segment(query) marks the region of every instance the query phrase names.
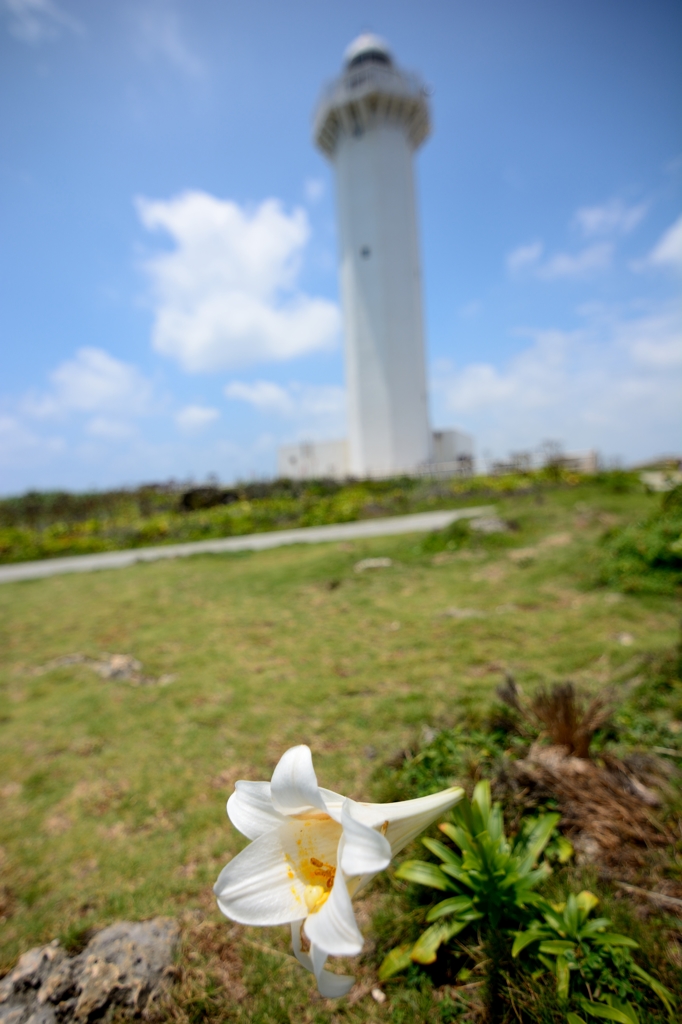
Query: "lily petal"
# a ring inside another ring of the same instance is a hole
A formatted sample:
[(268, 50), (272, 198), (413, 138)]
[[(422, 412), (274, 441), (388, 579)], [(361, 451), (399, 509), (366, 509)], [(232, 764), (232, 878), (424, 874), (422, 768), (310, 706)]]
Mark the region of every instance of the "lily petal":
[(354, 956), (362, 950), (364, 941), (356, 922), (346, 882), (342, 870), (337, 870), (332, 888), (328, 898), (321, 908), (307, 917), (304, 927), (305, 933), (311, 944), (328, 955)]
[(341, 821), (344, 837), (341, 866), (346, 875), (357, 876), (376, 873), (386, 868), (391, 861), (391, 847), (384, 835), (353, 817), (354, 803), (347, 799), (342, 806)]
[(301, 926), (305, 923), (301, 920), (291, 923), (292, 944), (294, 955), (304, 968), (315, 975), (320, 994), (327, 998), (337, 998), (347, 994), (353, 986), (355, 980), (353, 976), (343, 975), (337, 975), (324, 969), (328, 954), (311, 944), (310, 955), (302, 950), (301, 937)]
[(313, 767), (311, 750), (305, 745), (299, 745), (288, 750), (283, 754), (274, 771), (271, 782), (272, 803), (275, 810), (285, 815), (295, 815), (311, 809), (316, 808), (326, 813), (326, 805), (319, 789), (315, 772)]
[(266, 782), (236, 781), (234, 792), (227, 801), (227, 813), (233, 825), (246, 837), (253, 840), (282, 824), (286, 818), (273, 808), (270, 783)]
[(319, 991), (322, 996), (326, 998), (335, 999), (347, 995), (353, 986), (355, 979), (353, 976), (345, 975), (337, 975), (327, 970), (323, 970), (316, 977)]
[(335, 820), (340, 823), (341, 819), (341, 810), (344, 802), (347, 798), (342, 795), (320, 787), (319, 791), (323, 798), (327, 813)]
[(327, 954), (311, 943), (311, 959), (320, 994), (326, 998), (337, 998), (347, 994), (353, 986), (355, 980), (353, 976), (343, 975), (338, 975), (323, 969), (327, 959)]
[(305, 885), (296, 875), (287, 856), (287, 846), (295, 846), (295, 842), (289, 834), (290, 826), (286, 824), (279, 828), (268, 832), (256, 839), (223, 868), (214, 887), (221, 912), (230, 919), (244, 924), (266, 926), (285, 924), (303, 918), (307, 913), (305, 898)]
[(453, 787), (438, 793), (406, 801), (385, 804), (353, 803), (353, 817), (358, 821), (375, 828), (387, 821), (386, 838), (390, 844), (393, 857), (443, 813), (461, 800), (465, 791), (460, 787)]

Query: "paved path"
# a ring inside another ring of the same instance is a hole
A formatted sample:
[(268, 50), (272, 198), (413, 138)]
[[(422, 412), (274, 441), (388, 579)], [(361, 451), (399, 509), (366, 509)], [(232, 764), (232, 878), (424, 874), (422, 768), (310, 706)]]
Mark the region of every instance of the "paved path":
[(0, 583), (40, 578), (66, 573), (85, 572), (130, 566), (136, 563), (210, 553), (220, 553), (267, 549), (292, 544), (338, 541), (430, 531), (441, 529), (458, 519), (473, 518), (491, 514), (494, 510), (493, 505), (455, 510), (430, 512), (314, 527), (275, 531), (172, 545), (158, 546), (18, 563), (0, 566)]

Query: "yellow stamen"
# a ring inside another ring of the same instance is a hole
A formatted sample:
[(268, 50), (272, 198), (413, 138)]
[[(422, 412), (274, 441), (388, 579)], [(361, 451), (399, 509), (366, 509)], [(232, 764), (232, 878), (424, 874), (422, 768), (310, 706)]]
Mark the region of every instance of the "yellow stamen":
[(305, 891), (305, 899), (306, 905), (310, 914), (317, 912), (324, 905), (330, 894), (330, 890), (318, 885), (308, 885)]

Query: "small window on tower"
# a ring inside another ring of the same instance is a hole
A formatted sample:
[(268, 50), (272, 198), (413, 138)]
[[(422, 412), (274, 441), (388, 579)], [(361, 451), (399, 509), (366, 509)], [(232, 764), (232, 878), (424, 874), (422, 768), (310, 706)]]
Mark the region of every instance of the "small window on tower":
[(360, 251), (361, 256), (366, 259), (370, 256), (371, 252), (370, 248), (367, 246), (363, 246)]

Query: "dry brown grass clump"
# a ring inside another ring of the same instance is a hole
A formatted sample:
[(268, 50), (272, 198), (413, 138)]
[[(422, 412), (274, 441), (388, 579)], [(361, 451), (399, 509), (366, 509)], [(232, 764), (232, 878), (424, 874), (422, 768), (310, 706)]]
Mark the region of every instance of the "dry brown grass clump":
[(612, 701), (608, 695), (598, 695), (588, 703), (579, 697), (572, 682), (556, 684), (549, 690), (541, 687), (530, 701), (524, 698), (513, 677), (507, 676), (505, 684), (498, 692), (499, 697), (524, 718), (541, 727), (554, 746), (565, 748), (567, 753), (579, 758), (588, 758), (590, 746), (594, 735), (609, 722), (612, 714)]
[[(662, 801), (654, 788), (665, 784), (670, 768), (657, 757), (632, 757), (625, 761), (603, 754), (597, 763), (590, 755), (590, 746), (597, 731), (609, 724), (613, 706), (609, 694), (598, 695), (589, 701), (577, 694), (573, 683), (569, 682), (542, 689), (531, 699), (525, 698), (512, 677), (497, 694), (529, 725), (541, 729), (540, 737), (531, 746), (526, 756), (510, 765), (500, 783), (518, 805), (527, 808), (555, 801), (561, 816), (561, 830), (574, 844), (579, 860), (593, 863), (631, 879), (645, 863), (649, 852), (670, 845), (675, 839), (653, 811)], [(548, 739), (551, 745), (542, 744), (542, 739)]]
[(630, 772), (627, 765), (612, 758), (602, 764), (566, 753), (565, 748), (533, 745), (527, 757), (514, 763), (511, 773), (518, 798), (536, 803), (555, 800), (562, 817), (561, 830), (572, 842), (581, 861), (593, 862), (628, 875), (645, 864), (648, 851), (671, 844), (673, 838), (651, 809), (660, 802), (655, 793)]

